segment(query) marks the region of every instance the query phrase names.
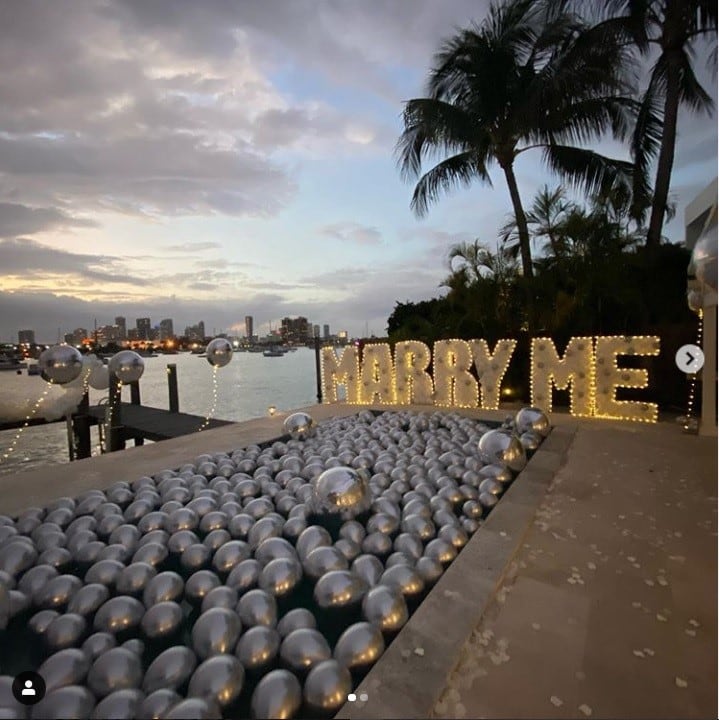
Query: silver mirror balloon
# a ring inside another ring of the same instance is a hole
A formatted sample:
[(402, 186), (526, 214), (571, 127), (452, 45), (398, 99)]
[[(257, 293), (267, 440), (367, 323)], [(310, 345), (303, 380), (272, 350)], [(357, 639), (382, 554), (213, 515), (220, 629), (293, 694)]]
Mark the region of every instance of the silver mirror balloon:
[(108, 364), (108, 368), (109, 372), (114, 373), (123, 384), (128, 384), (138, 381), (141, 377), (144, 371), (144, 359), (134, 351), (125, 350), (119, 352), (112, 357)]
[(226, 366), (232, 360), (233, 352), (232, 344), (226, 338), (215, 338), (207, 345), (206, 354), (207, 361), (214, 367), (220, 368)]
[(314, 421), (309, 414), (302, 412), (292, 414), (285, 419), (283, 426), (286, 433), (296, 440), (304, 440), (314, 436), (316, 429)]
[(520, 472), (526, 464), (526, 453), (520, 441), (511, 431), (504, 429), (495, 429), (486, 433), (480, 438), (478, 446), (481, 458), (487, 463), (492, 464), (504, 465), (514, 472)]
[(525, 407), (520, 409), (515, 417), (516, 430), (519, 436), (527, 432), (533, 432), (545, 437), (549, 434), (551, 428), (548, 416), (540, 408), (530, 407)]
[(348, 467), (338, 466), (326, 470), (312, 481), (312, 490), (311, 505), (314, 512), (318, 514), (339, 517), (345, 520), (351, 520), (357, 516), (369, 510), (373, 499), (369, 481), (369, 474), (364, 468), (356, 469)]
[(42, 376), (48, 383), (63, 385), (68, 384), (80, 376), (83, 368), (83, 357), (77, 349), (69, 345), (56, 345), (44, 351), (38, 359), (38, 365)]

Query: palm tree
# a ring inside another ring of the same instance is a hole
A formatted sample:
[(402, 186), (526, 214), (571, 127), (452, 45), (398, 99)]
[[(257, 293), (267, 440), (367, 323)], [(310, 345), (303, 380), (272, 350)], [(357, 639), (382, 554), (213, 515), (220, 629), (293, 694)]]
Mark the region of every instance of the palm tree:
[[(503, 171), (516, 219), (523, 275), (531, 279), (533, 272), (529, 233), (514, 170), (515, 159), (522, 153), (535, 148), (542, 148), (545, 164), (569, 183), (583, 188), (589, 193), (631, 183), (631, 163), (609, 159), (593, 151), (574, 145), (596, 139), (608, 129), (620, 140), (629, 134), (636, 103), (628, 97), (629, 87), (617, 70), (625, 60), (622, 49), (591, 41), (586, 24), (571, 13), (549, 11), (545, 3), (534, 0), (511, 0), (504, 4), (493, 4), (486, 19), (448, 40), (437, 55), (427, 83), (427, 97), (407, 101), (403, 114), (404, 128), (396, 150), (403, 178), (417, 181), (410, 206), (421, 217), (442, 192), (478, 179), (491, 186), (489, 171), (495, 161)], [(435, 167), (422, 174), (422, 161), (436, 155), (443, 158)]]
[[(631, 142), (632, 152), (636, 165), (636, 175), (634, 213), (637, 218), (651, 206), (651, 213), (646, 238), (646, 245), (651, 249), (660, 245), (664, 220), (670, 210), (669, 193), (674, 157), (679, 107), (683, 106), (693, 112), (711, 114), (714, 108), (712, 99), (697, 79), (694, 62), (697, 56), (707, 56), (708, 66), (716, 74), (716, 42), (711, 52), (699, 45), (702, 40), (715, 38), (717, 29), (717, 0), (601, 0), (595, 34), (599, 41), (634, 46), (641, 57), (655, 57), (643, 96)], [(556, 11), (565, 11), (571, 3), (581, 11), (587, 7), (586, 0), (553, 0)], [(657, 153), (658, 157), (653, 193), (644, 180)], [(637, 65), (636, 58), (627, 55), (633, 66)]]
[[(561, 186), (551, 190), (545, 185), (541, 191), (536, 195), (529, 210), (526, 214), (527, 223), (532, 235), (532, 239), (544, 238), (548, 241), (544, 251), (549, 251), (555, 256), (563, 255), (565, 250), (561, 231), (563, 219), (570, 205)], [(516, 257), (520, 247), (516, 216), (510, 215), (507, 222), (499, 231), (500, 239), (504, 246), (507, 254), (512, 257)]]

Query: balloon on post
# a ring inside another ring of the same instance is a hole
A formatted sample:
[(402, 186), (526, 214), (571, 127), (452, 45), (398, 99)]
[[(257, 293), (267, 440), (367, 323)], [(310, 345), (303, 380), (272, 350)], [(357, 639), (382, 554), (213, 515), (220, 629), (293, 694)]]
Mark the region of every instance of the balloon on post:
[(207, 346), (206, 353), (208, 362), (214, 367), (224, 367), (231, 361), (233, 354), (233, 349), (231, 344), (226, 338), (214, 338)]
[(77, 349), (69, 345), (56, 345), (42, 352), (38, 360), (41, 376), (46, 382), (53, 384), (64, 385), (73, 381), (81, 374), (83, 366), (83, 357)]
[(134, 351), (125, 350), (119, 352), (112, 357), (108, 364), (108, 370), (116, 375), (119, 381), (124, 384), (129, 384), (138, 381), (141, 377), (144, 371), (144, 359)]

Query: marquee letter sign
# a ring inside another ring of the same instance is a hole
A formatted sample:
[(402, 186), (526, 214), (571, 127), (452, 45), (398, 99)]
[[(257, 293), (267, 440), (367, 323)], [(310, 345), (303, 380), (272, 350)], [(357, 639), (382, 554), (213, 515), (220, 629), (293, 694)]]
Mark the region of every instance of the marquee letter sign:
[[(394, 358), (389, 345), (380, 343), (365, 346), (360, 366), (359, 349), (353, 346), (346, 347), (338, 358), (333, 348), (322, 348), (322, 384), (325, 403), (337, 402), (337, 387), (344, 386), (348, 404), (408, 404), (490, 409), (498, 409), (502, 382), (517, 344), (513, 339), (498, 340), (492, 354), (485, 339), (462, 340), (454, 339), (435, 342), (433, 355), (427, 345), (419, 341), (404, 341), (396, 344)], [(653, 403), (616, 400), (616, 388), (644, 389), (648, 387), (647, 370), (620, 367), (616, 359), (621, 355), (654, 356), (660, 353), (660, 338), (646, 336), (612, 337), (572, 337), (561, 356), (551, 338), (535, 338), (531, 340), (530, 387), (532, 404), (551, 413), (553, 388), (570, 390), (570, 414), (580, 416), (656, 422), (659, 408)], [(433, 376), (427, 371), (432, 363)]]

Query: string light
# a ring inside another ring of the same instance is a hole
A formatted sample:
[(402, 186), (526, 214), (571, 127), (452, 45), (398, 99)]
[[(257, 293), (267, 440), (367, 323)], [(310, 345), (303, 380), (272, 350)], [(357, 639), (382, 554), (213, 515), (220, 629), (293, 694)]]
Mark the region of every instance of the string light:
[(2, 455), (2, 461), (7, 460), (16, 448), (23, 433), (37, 413), (48, 394), (50, 389), (50, 384), (47, 384), (39, 398), (35, 402), (30, 412), (26, 416), (24, 424), (19, 429), (15, 435), (8, 448)]
[(213, 364), (212, 371), (213, 369), (212, 398), (212, 402), (211, 407), (204, 420), (203, 424), (199, 427), (198, 432), (201, 432), (208, 427), (211, 419), (214, 415), (216, 409), (218, 398), (218, 366)]
[(393, 384), (395, 389), (395, 395), (398, 404), (407, 405), (411, 404), (430, 405), (434, 403), (434, 384), (431, 375), (426, 372), (431, 361), (431, 350), (426, 344), (420, 341), (409, 340), (398, 343), (395, 347), (395, 356)]
[[(685, 432), (694, 432), (698, 427), (698, 423), (694, 415), (694, 407), (697, 376), (696, 372), (689, 375), (689, 387), (687, 405), (687, 410), (683, 427)], [(700, 308), (697, 312), (698, 317), (697, 332), (697, 338), (696, 345), (701, 348), (703, 347), (703, 309)]]
[(361, 378), (358, 349), (353, 346), (348, 346), (343, 349), (339, 361), (333, 347), (322, 347), (321, 365), (324, 403), (338, 403), (337, 392), (338, 385), (345, 385), (347, 397), (345, 401), (349, 404), (360, 404), (361, 390)]
[(617, 359), (619, 355), (648, 356), (657, 356), (660, 351), (660, 339), (655, 336), (606, 336), (596, 338), (595, 354), (596, 360), (596, 372), (595, 417), (653, 423), (658, 421), (658, 406), (653, 403), (630, 401), (620, 401), (616, 399), (616, 388), (646, 389), (649, 384), (648, 372), (644, 369), (624, 368), (619, 366)]
[[(112, 398), (108, 396), (108, 409), (106, 413), (105, 425), (104, 442), (102, 443), (104, 446), (101, 451), (105, 453), (110, 452), (110, 438), (112, 426), (112, 418), (114, 406)], [(117, 402), (121, 402), (123, 382), (118, 379), (116, 394)], [(113, 389), (112, 382), (110, 382), (109, 391), (109, 396), (112, 394)]]
[(468, 342), (460, 339), (451, 339), (434, 342), (434, 369), (435, 405), (443, 407), (477, 407), (479, 394), (477, 382), (470, 372), (473, 360), (472, 348)]
[(592, 337), (573, 337), (567, 344), (564, 355), (560, 357), (552, 338), (534, 338), (531, 343), (530, 358), (530, 393), (532, 405), (542, 409), (548, 413), (552, 411), (552, 385), (559, 389), (570, 389), (570, 414), (574, 416), (593, 416), (595, 385), (595, 373)]
[(480, 399), (481, 408), (487, 410), (495, 410), (499, 409), (500, 394), (507, 395), (501, 389), (501, 382), (505, 375), (517, 344), (516, 340), (510, 339), (503, 339), (496, 342), (494, 353), (490, 353), (489, 346), (484, 339), (469, 341), (479, 381)]
[(376, 397), (379, 404), (394, 404), (396, 400), (395, 384), (394, 380), (395, 374), (390, 346), (385, 343), (367, 344), (363, 349), (363, 355), (361, 367), (361, 386), (360, 401), (365, 404), (373, 404)]

